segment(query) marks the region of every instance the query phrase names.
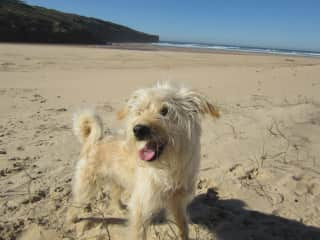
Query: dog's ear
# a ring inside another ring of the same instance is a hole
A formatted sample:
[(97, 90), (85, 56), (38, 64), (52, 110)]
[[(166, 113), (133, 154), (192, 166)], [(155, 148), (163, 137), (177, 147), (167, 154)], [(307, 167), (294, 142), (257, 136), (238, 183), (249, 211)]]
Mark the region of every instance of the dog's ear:
[(219, 118), (220, 116), (219, 112), (216, 106), (215, 106), (203, 95), (195, 91), (185, 89), (181, 89), (180, 94), (182, 95), (183, 99), (183, 100), (187, 102), (189, 106), (188, 108), (201, 114), (208, 114), (212, 116), (214, 118)]
[(125, 107), (117, 112), (117, 119), (120, 120), (124, 119), (128, 113), (128, 108), (126, 105)]

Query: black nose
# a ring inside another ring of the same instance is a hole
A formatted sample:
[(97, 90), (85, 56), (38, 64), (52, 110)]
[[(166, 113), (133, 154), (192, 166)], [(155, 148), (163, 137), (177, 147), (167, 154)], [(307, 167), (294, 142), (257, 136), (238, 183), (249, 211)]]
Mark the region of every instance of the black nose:
[(149, 136), (150, 138), (151, 131), (149, 127), (145, 125), (137, 124), (139, 125), (134, 126), (133, 130), (135, 137), (139, 140), (144, 140), (148, 138)]

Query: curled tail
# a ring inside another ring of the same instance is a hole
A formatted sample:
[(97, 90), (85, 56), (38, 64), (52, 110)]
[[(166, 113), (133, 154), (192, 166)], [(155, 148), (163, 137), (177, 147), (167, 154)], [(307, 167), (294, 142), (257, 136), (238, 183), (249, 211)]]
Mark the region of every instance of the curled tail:
[(103, 137), (103, 127), (102, 122), (99, 116), (92, 110), (86, 110), (75, 113), (73, 117), (73, 130), (75, 134), (79, 139), (81, 143), (86, 143), (88, 142), (93, 143), (99, 140)]

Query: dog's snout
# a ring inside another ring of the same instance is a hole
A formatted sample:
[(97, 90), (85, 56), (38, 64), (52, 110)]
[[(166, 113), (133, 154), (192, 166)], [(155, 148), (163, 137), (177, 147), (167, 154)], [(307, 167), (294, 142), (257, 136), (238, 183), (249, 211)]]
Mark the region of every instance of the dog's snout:
[(139, 124), (135, 126), (134, 126), (133, 130), (135, 137), (139, 140), (144, 140), (148, 138), (150, 136), (151, 132), (150, 128), (148, 126)]

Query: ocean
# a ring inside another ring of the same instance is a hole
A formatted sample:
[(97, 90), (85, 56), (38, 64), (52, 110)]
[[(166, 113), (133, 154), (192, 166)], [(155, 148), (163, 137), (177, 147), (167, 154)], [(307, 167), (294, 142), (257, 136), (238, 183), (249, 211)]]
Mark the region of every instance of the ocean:
[(193, 43), (175, 42), (162, 42), (152, 43), (151, 44), (156, 46), (186, 48), (190, 48), (207, 49), (223, 51), (241, 52), (254, 53), (270, 54), (283, 55), (287, 55), (311, 57), (320, 57), (320, 52), (313, 51), (295, 50), (288, 49), (268, 48), (257, 47), (241, 46), (222, 45), (216, 44)]

